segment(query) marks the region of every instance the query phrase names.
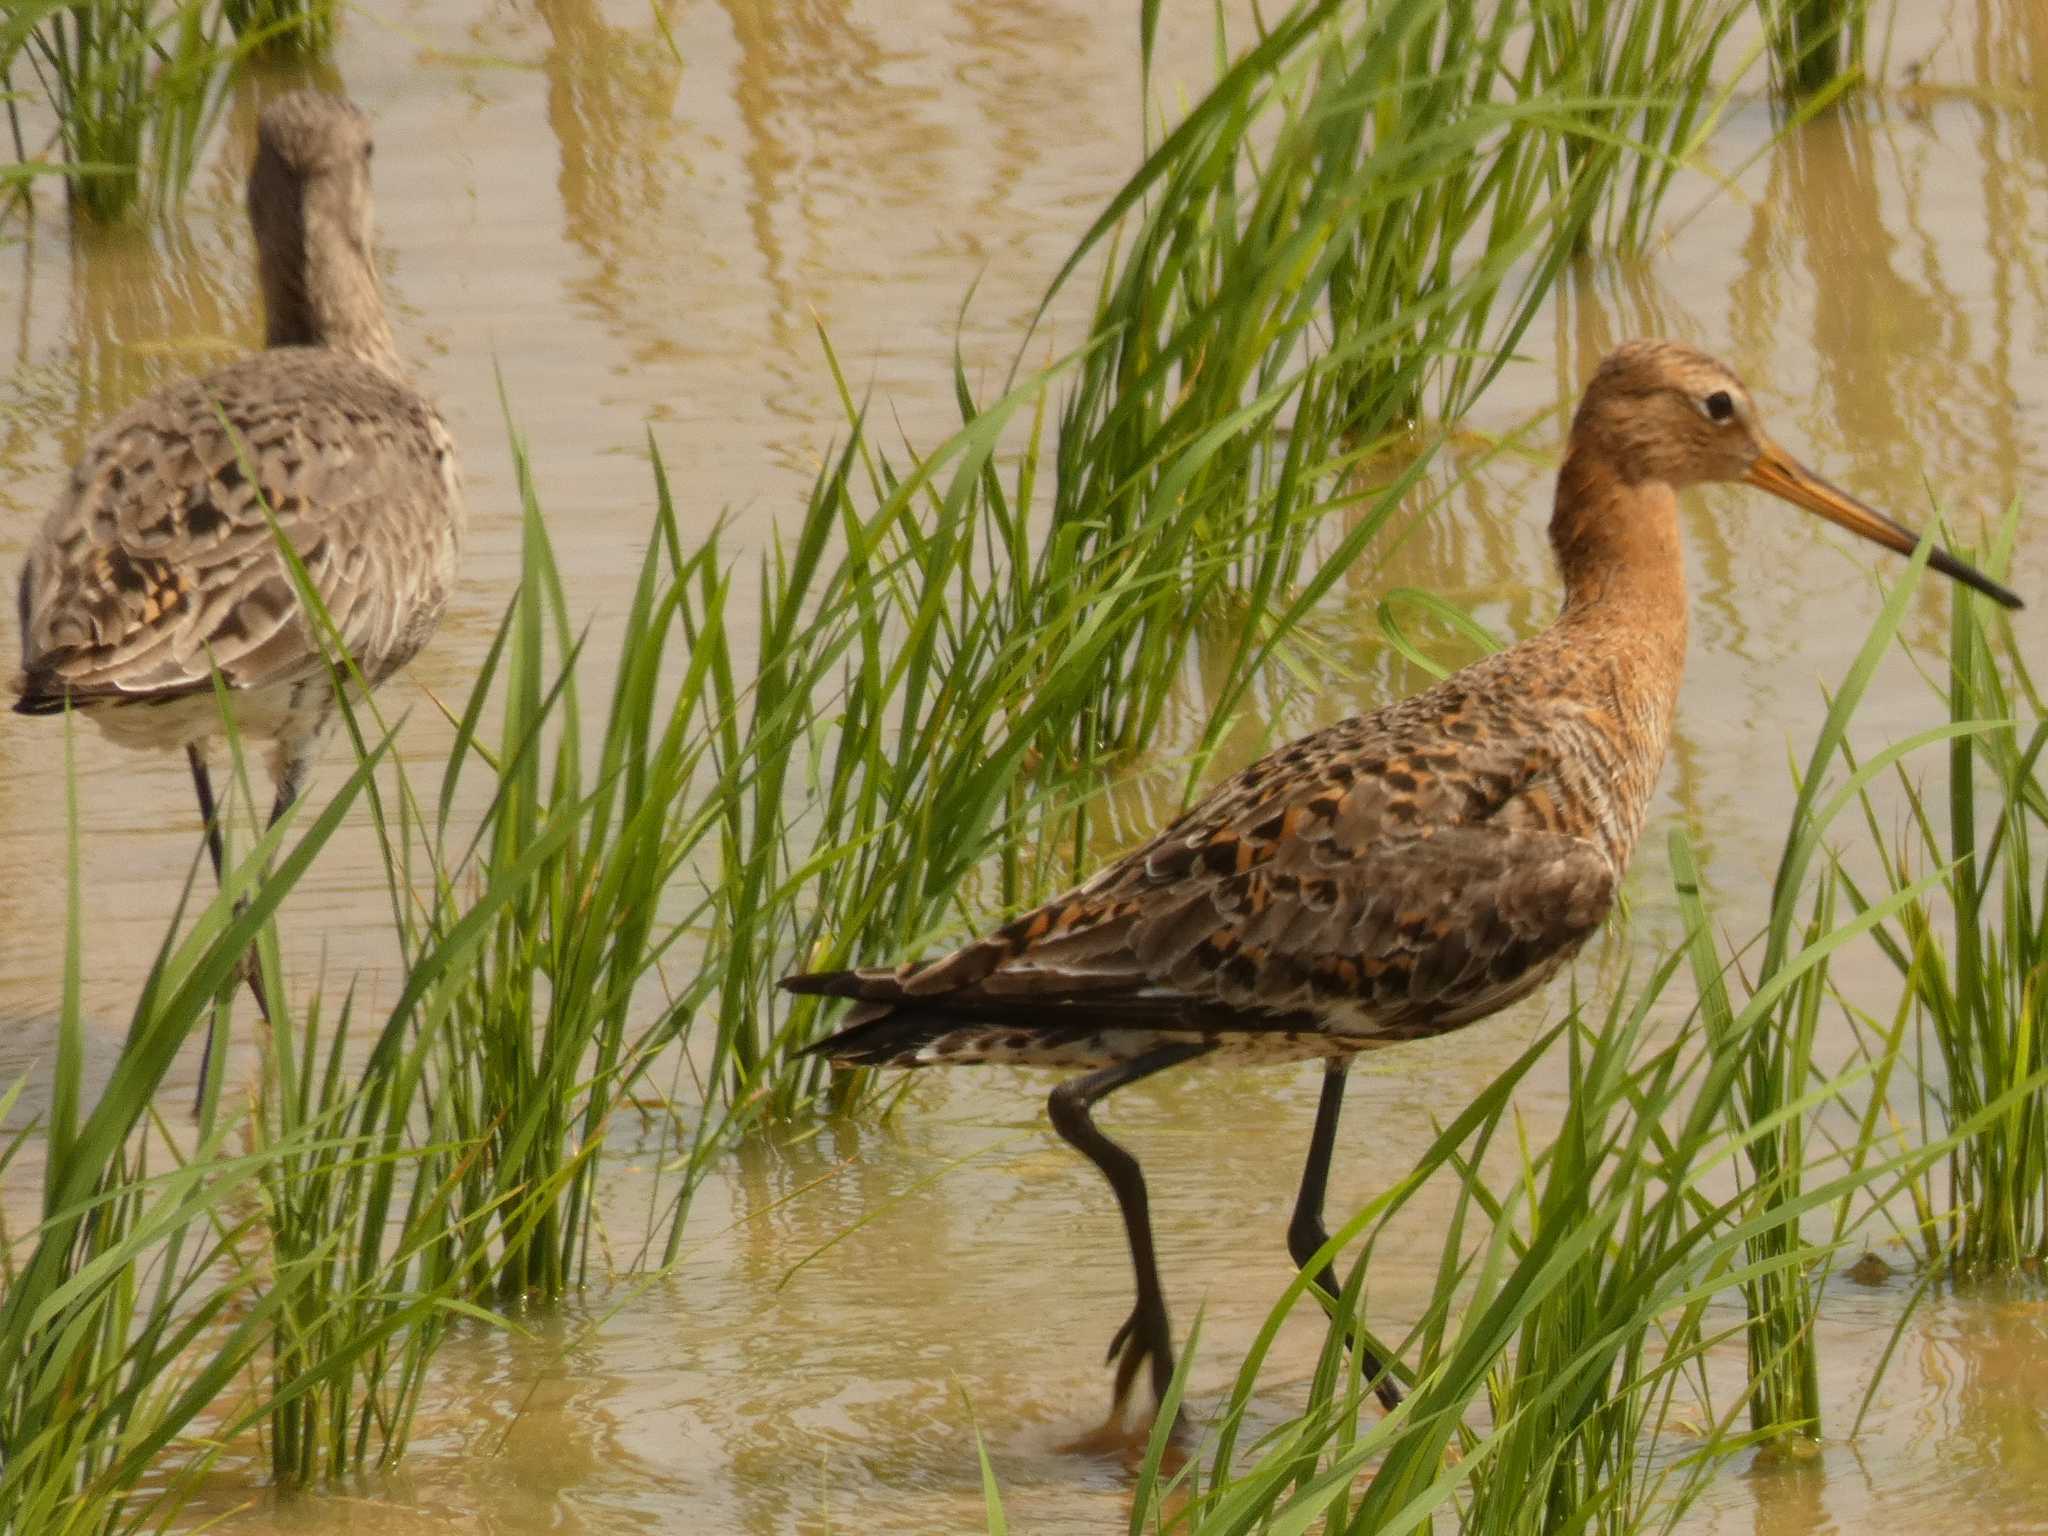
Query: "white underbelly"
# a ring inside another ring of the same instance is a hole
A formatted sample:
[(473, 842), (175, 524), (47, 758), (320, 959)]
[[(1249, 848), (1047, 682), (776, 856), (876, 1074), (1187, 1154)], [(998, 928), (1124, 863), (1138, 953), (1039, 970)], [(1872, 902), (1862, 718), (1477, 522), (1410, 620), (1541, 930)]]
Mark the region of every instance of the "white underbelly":
[[(165, 700), (99, 704), (88, 711), (90, 719), (116, 744), (136, 750), (175, 750), (227, 734), (218, 698), (210, 691)], [(302, 739), (319, 735), (332, 713), (330, 684), (322, 677), (247, 689), (228, 690), (226, 697), (238, 732), (248, 740)]]

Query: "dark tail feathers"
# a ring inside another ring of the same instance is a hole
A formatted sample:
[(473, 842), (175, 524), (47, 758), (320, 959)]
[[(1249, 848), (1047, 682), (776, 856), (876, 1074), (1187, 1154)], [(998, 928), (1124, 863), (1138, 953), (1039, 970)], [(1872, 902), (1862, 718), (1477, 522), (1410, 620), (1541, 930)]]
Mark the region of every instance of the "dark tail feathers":
[(785, 990), (796, 994), (840, 997), (869, 1002), (891, 1002), (903, 1000), (906, 994), (901, 977), (892, 971), (869, 969), (797, 974), (783, 977), (778, 984)]

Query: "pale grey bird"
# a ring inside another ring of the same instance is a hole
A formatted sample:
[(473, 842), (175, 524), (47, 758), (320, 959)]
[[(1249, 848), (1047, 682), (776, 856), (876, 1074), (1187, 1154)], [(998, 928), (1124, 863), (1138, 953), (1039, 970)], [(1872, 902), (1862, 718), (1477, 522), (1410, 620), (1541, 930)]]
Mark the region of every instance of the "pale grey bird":
[(357, 106), (333, 96), (302, 90), (276, 99), (262, 111), (247, 192), (267, 319), (267, 350), (160, 391), (108, 423), (89, 443), (29, 553), (18, 590), (22, 658), (14, 709), (25, 714), (84, 713), (124, 746), (186, 750), (217, 877), (223, 856), (208, 765), (208, 742), (224, 730), (211, 676), (219, 670), (244, 738), (273, 742), (274, 821), (298, 794), (337, 708), (327, 663), (264, 512), (294, 548), (354, 663), (373, 687), (408, 662), (431, 636), (448, 598), (465, 521), (454, 442), (434, 407), (407, 382), (393, 344), (373, 263), (369, 123)]

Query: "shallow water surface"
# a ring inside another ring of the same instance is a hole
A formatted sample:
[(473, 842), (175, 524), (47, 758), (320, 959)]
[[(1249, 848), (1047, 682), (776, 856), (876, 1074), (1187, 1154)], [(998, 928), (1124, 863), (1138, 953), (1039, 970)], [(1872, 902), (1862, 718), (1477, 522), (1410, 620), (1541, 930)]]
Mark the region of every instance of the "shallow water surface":
[[(337, 75), (377, 122), (380, 241), (401, 344), (465, 445), (474, 525), (460, 597), (430, 652), (392, 689), (410, 761), (437, 765), (448, 733), (424, 693), (461, 696), (509, 590), (519, 522), (498, 388), (530, 450), (572, 594), (605, 652), (626, 601), (652, 504), (645, 443), (659, 445), (692, 530), (729, 513), (737, 551), (765, 546), (844, 427), (813, 324), (914, 442), (933, 443), (952, 421), (951, 357), (993, 386), (1053, 270), (1142, 149), (1130, 8), (1070, 3), (669, 6), (673, 50), (639, 3), (539, 0), (530, 8), (422, 1), (349, 10)], [(660, 1282), (618, 1284), (506, 1332), (468, 1328), (444, 1350), (405, 1466), (346, 1490), (272, 1500), (254, 1463), (224, 1465), (201, 1500), (226, 1531), (631, 1530), (920, 1532), (982, 1528), (975, 1433), (988, 1444), (1016, 1530), (1093, 1533), (1125, 1521), (1126, 1475), (1056, 1450), (1106, 1406), (1101, 1349), (1128, 1306), (1128, 1267), (1107, 1192), (1042, 1122), (1043, 1077), (990, 1070), (921, 1081), (886, 1121), (749, 1145), (716, 1169), (691, 1214), (682, 1266)], [(1333, 622), (1367, 624), (1379, 591), (1402, 583), (1444, 591), (1504, 635), (1544, 623), (1555, 599), (1543, 527), (1563, 413), (1598, 355), (1626, 335), (1673, 333), (1717, 350), (1746, 377), (1782, 440), (1829, 478), (1917, 523), (1933, 490), (1969, 534), (2047, 472), (2048, 14), (1987, 2), (1901, 7), (1883, 89), (1773, 145), (1769, 109), (1738, 98), (1705, 173), (1681, 181), (1650, 257), (1575, 272), (1437, 474), (1485, 461), (1395, 553), (1347, 577)], [(1757, 925), (1823, 684), (1839, 678), (1877, 611), (1882, 556), (1752, 493), (1701, 495), (1686, 520), (1696, 615), (1679, 735), (1632, 881), (1632, 926), (1578, 969), (1590, 994), (1674, 931), (1664, 830), (1690, 828), (1731, 933)], [(1847, 1432), (1913, 1287), (1902, 1273), (1870, 1286), (1837, 1276), (1822, 1317), (1832, 1438), (1812, 1461), (1730, 1466), (1684, 1530), (2048, 1529), (2048, 1306), (2038, 1294), (1937, 1294), (1914, 1315), (1860, 1430)], [(241, 101), (177, 222), (72, 242), (57, 208), (0, 247), (0, 332), (14, 339), (0, 398), (0, 562), (10, 573), (92, 424), (155, 385), (251, 344), (260, 329), (238, 194), (252, 111)], [(1213, 1407), (1290, 1270), (1282, 1237), (1318, 1083), (1307, 1070), (1173, 1075), (1125, 1093), (1103, 1118), (1147, 1160), (1178, 1331), (1205, 1312), (1192, 1400)], [(102, 1070), (199, 842), (182, 762), (130, 757), (88, 735), (77, 743), (89, 901), (88, 991)], [(5, 716), (0, 744), (0, 1083), (30, 1073), (29, 1110), (44, 1097), (62, 943), (62, 730)], [(1497, 1021), (1362, 1062), (1349, 1093), (1332, 1213), (1369, 1197), (1563, 1005), (1563, 985)], [(383, 882), (367, 828), (331, 850), (287, 909), (282, 936), (295, 973), (394, 993)], [(1857, 719), (1858, 740), (1882, 744), (1937, 722), (1941, 705), (1897, 657)], [(1412, 1317), (1434, 1277), (1427, 1202), (1413, 1244), (1385, 1248), (1372, 1271), (1375, 1314)], [(1170, 8), (1157, 77), (1195, 92), (1210, 70), (1208, 8)], [(1296, 1318), (1254, 1413), (1274, 1424), (1299, 1400), (1321, 1339)], [(1416, 685), (1414, 671), (1361, 644), (1361, 679), (1305, 706), (1326, 718)], [(2048, 546), (2024, 536), (2010, 584), (2040, 600), (2018, 620), (2023, 645), (2048, 639)], [(1916, 597), (1909, 637), (1940, 644), (1949, 594), (1933, 581)], [(1551, 1063), (1522, 1097), (1533, 1127), (1556, 1120), (1563, 1067)], [(0, 1190), (11, 1223), (34, 1206), (34, 1148)], [(1049, 317), (1055, 339), (1073, 339), (1086, 309), (1082, 284)], [(635, 1176), (619, 1177), (622, 1257), (635, 1240)], [(1486, 457), (1480, 439), (1526, 429), (1522, 450)]]

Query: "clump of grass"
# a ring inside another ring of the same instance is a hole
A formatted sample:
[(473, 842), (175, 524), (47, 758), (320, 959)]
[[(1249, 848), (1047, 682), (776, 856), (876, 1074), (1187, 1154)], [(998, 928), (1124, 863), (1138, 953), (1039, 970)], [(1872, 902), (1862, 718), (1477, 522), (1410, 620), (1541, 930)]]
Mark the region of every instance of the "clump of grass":
[[(446, 1165), (450, 1225), (465, 1234), (458, 1269), (467, 1297), (557, 1297), (586, 1279), (599, 1169), (610, 1120), (652, 1062), (694, 1025), (698, 981), (670, 1008), (635, 1007), (643, 984), (676, 946), (702, 930), (704, 902), (670, 900), (670, 888), (719, 823), (702, 774), (713, 744), (689, 728), (732, 663), (717, 533), (686, 553), (657, 457), (657, 509), (617, 660), (610, 706), (594, 741), (587, 735), (577, 678), (582, 658), (523, 450), (513, 445), (526, 520), (521, 582), (459, 719), (459, 733), (428, 815), (407, 785), (378, 815), (409, 972), (406, 992), (375, 1040), (371, 1065), (389, 1081), (388, 1122), (463, 1151)], [(459, 833), (451, 816), (466, 773), (487, 773), (491, 795), (481, 826)], [(676, 1229), (718, 1117), (700, 1116), (671, 1212)], [(679, 645), (689, 653), (678, 678), (665, 681), (665, 664)], [(500, 715), (496, 749), (484, 746), (482, 721)], [(417, 906), (416, 880), (430, 893)]]
[(1793, 101), (1811, 101), (1839, 89), (1860, 72), (1866, 39), (1869, 0), (1756, 0), (1765, 23), (1773, 77), (1780, 94)]
[[(23, 71), (33, 76), (56, 117), (56, 146), (73, 212), (104, 223), (121, 219), (142, 203), (159, 205), (183, 190), (209, 127), (219, 112), (232, 53), (220, 46), (216, 11), (201, 0), (165, 5), (156, 0), (26, 0), (0, 21), (0, 82), (11, 90)], [(52, 157), (30, 151), (22, 141), (19, 115), (12, 115), (17, 164), (45, 165)]]
[[(1350, 1221), (1331, 1247), (1362, 1243), (1304, 1411), (1237, 1464), (1237, 1428), (1272, 1336), (1307, 1284), (1293, 1282), (1258, 1339), (1223, 1410), (1214, 1444), (1176, 1480), (1166, 1478), (1132, 1530), (1322, 1529), (1336, 1534), (1428, 1529), (1441, 1516), (1465, 1532), (1631, 1532), (1665, 1527), (1702, 1491), (1716, 1460), (1697, 1451), (1701, 1427), (1719, 1452), (1748, 1442), (1729, 1428), (1747, 1394), (1718, 1402), (1708, 1370), (1713, 1352), (1736, 1327), (1716, 1318), (1716, 1296), (1739, 1281), (1782, 1270), (1795, 1276), (1818, 1252), (1798, 1238), (1799, 1215), (1843, 1194), (1839, 1182), (1760, 1211), (1726, 1190), (1722, 1170), (1774, 1127), (1732, 1129), (1739, 1066), (1691, 1031), (1659, 1041), (1654, 1017), (1684, 958), (1674, 953), (1633, 999), (1620, 993), (1600, 1017), (1575, 1012), (1546, 1032), (1447, 1126), (1407, 1175)], [(1371, 1252), (1397, 1211), (1433, 1176), (1456, 1181), (1430, 1304), (1398, 1352), (1415, 1365), (1410, 1397), (1394, 1415), (1380, 1418), (1341, 1337), (1355, 1322)], [(1563, 1122), (1547, 1148), (1533, 1151), (1513, 1109), (1513, 1091), (1537, 1060), (1562, 1048), (1569, 1091)], [(1481, 1172), (1489, 1147), (1503, 1139), (1516, 1149), (1515, 1168), (1497, 1183)], [(1754, 1255), (1751, 1240), (1776, 1230), (1786, 1238), (1769, 1257)], [(1852, 1073), (1817, 1088), (1822, 1096), (1844, 1093), (1857, 1079)]]
[[(1296, 4), (1273, 21), (1117, 193), (1061, 270), (1054, 292), (1101, 248), (1110, 252), (1097, 303), (1096, 346), (1083, 354), (1061, 423), (1054, 502), (1061, 515), (1114, 521), (1191, 517), (1227, 522), (1266, 505), (1289, 476), (1332, 460), (1331, 444), (1366, 449), (1433, 409), (1440, 423), (1455, 421), (1513, 350), (1565, 262), (1602, 228), (1621, 243), (1641, 238), (1674, 165), (1703, 139), (1717, 106), (1708, 71), (1735, 8), (1724, 0), (1679, 5), (1476, 6), (1323, 2)], [(1110, 744), (1144, 739), (1148, 718), (1141, 699), (1104, 723)], [(1302, 455), (1274, 451), (1273, 427), (1309, 440)]]
[[(1410, 352), (1437, 375), (1436, 413), (1448, 421), (1468, 407), (1541, 307), (1565, 261), (1598, 243), (1623, 252), (1640, 248), (1676, 168), (1704, 142), (1726, 98), (1711, 73), (1737, 8), (1721, 0), (1680, 3), (1595, 0), (1584, 5), (1373, 6), (1351, 36), (1325, 46), (1319, 84), (1303, 110), (1327, 159), (1317, 175), (1340, 198), (1347, 189), (1327, 166), (1354, 163), (1366, 174), (1395, 174), (1409, 161), (1447, 165), (1425, 194), (1371, 210), (1343, 235), (1330, 278), (1330, 313), (1337, 337), (1372, 338), (1354, 384), (1393, 385), (1392, 401), (1410, 418), (1426, 408), (1420, 379), (1400, 380), (1401, 356)], [(1473, 267), (1489, 274), (1478, 303), (1438, 303), (1450, 273)]]
[[(1910, 815), (1896, 843), (1884, 837), (1875, 807), (1864, 802), (1882, 871), (1880, 890), (1911, 889), (1920, 894), (1877, 932), (1911, 999), (1921, 1039), (1931, 1042), (1932, 1062), (1921, 1062), (1911, 1120), (1932, 1128), (1977, 1122), (1983, 1129), (1963, 1141), (1947, 1164), (1946, 1190), (1917, 1189), (1918, 1219), (1904, 1232), (1928, 1261), (1945, 1260), (1966, 1276), (2048, 1261), (2048, 1043), (2044, 1035), (2044, 990), (2048, 990), (2048, 913), (2041, 896), (2043, 862), (2034, 846), (2048, 822), (2039, 761), (2048, 741), (2048, 713), (2006, 621), (1980, 599), (1959, 591), (1954, 596), (1945, 675), (1937, 679), (1951, 719), (1944, 795), (1931, 796), (1900, 770)], [(2016, 507), (2000, 530), (1989, 564), (2001, 570), (2009, 560), (2018, 527)], [(1859, 909), (1874, 896), (1845, 875), (1845, 883)], [(2005, 1106), (1986, 1121), (1991, 1104)]]
[[(1739, 1067), (1728, 1109), (1734, 1126), (1765, 1127), (1746, 1140), (1747, 1196), (1759, 1217), (1799, 1204), (1809, 1166), (1806, 1116), (1783, 1111), (1807, 1101), (1817, 1074), (1813, 1048), (1823, 1007), (1828, 1002), (1827, 957), (1849, 937), (1872, 927), (1872, 908), (1866, 907), (1847, 925), (1836, 922), (1837, 884), (1831, 868), (1816, 881), (1804, 919), (1810, 876), (1832, 823), (1864, 793), (1874, 773), (1947, 734), (1936, 729), (1885, 751), (1874, 764), (1854, 765), (1846, 788), (1833, 786), (1829, 770), (1845, 749), (1846, 732), (1882, 657), (1892, 647), (1922, 566), (1916, 562), (1894, 588), (1830, 705), (1801, 778), (1774, 884), (1762, 957), (1740, 1008), (1731, 1002), (1689, 847), (1674, 844), (1674, 867), (1680, 871), (1681, 907), (1692, 935), (1688, 947), (1709, 1041)], [(1749, 1243), (1751, 1277), (1744, 1281), (1753, 1427), (1759, 1433), (1789, 1429), (1813, 1437), (1821, 1433), (1818, 1344), (1814, 1330), (1818, 1280), (1781, 1261), (1798, 1242), (1797, 1230), (1778, 1222), (1761, 1226)], [(1924, 892), (1925, 887), (1908, 886), (1889, 893), (1885, 910), (1898, 913)], [(1794, 956), (1815, 956), (1817, 963), (1795, 964)], [(1953, 599), (1962, 608), (1968, 597), (1959, 588)]]
[(297, 1022), (275, 1020), (267, 1053), (271, 1068), (243, 1133), (260, 1160), (261, 1221), (241, 1234), (238, 1257), (267, 1278), (257, 1290), (268, 1307), (267, 1390), (245, 1403), (222, 1437), (255, 1425), (267, 1432), (271, 1476), (282, 1487), (314, 1484), (368, 1464), (389, 1463), (403, 1451), (427, 1368), (451, 1316), (466, 1306), (462, 1260), (483, 1245), (459, 1223), (453, 1185), (476, 1152), (437, 1124), (415, 1144), (392, 1134), (376, 1115), (388, 1096), (359, 1089), (345, 1059), (352, 1004), (327, 1026), (316, 999)]
[[(239, 987), (242, 958), (366, 785), (382, 750), (375, 750), (268, 874), (263, 864), (290, 828), (283, 825), (240, 866), (183, 937), (167, 939), (148, 975), (122, 1049), (99, 1099), (89, 1110), (81, 1102), (87, 1031), (78, 988), (83, 903), (78, 878), (76, 779), (67, 807), (72, 846), (66, 918), (66, 966), (50, 1107), (41, 1126), (47, 1149), (38, 1227), (0, 1255), (5, 1281), (0, 1314), (0, 1530), (95, 1532), (131, 1528), (131, 1488), (160, 1455), (231, 1392), (244, 1368), (259, 1359), (285, 1304), (269, 1255), (243, 1251), (261, 1225), (255, 1196), (264, 1179), (313, 1149), (310, 1137), (293, 1138), (255, 1152), (236, 1152), (230, 1124), (209, 1112), (189, 1153), (151, 1154), (153, 1097), (177, 1051)], [(167, 1508), (179, 1498), (175, 1479), (159, 1498)], [(347, 1369), (344, 1351), (326, 1366)]]
[(333, 46), (337, 28), (338, 6), (335, 0), (222, 0), (221, 10), (235, 34), (261, 54), (280, 59), (310, 58), (328, 52)]
[(1550, 174), (1578, 198), (1591, 197), (1600, 209), (1591, 217), (1578, 210), (1580, 249), (1594, 242), (1619, 253), (1641, 253), (1654, 235), (1654, 220), (1676, 172), (1706, 143), (1739, 83), (1739, 70), (1717, 85), (1714, 71), (1724, 60), (1724, 45), (1745, 7), (1725, 0), (1577, 0), (1574, 4), (1530, 6), (1529, 68), (1545, 89), (1571, 102), (1584, 121), (1578, 131), (1556, 137)]
[[(1743, 1277), (1751, 1427), (1759, 1437), (1818, 1438), (1823, 1423), (1816, 1328), (1820, 1274), (1790, 1260), (1803, 1249), (1799, 1231), (1781, 1214), (1801, 1200), (1809, 1172), (1806, 1115), (1784, 1113), (1785, 1106), (1806, 1104), (1815, 1077), (1814, 1042), (1823, 1003), (1828, 997), (1826, 960), (1804, 968), (1783, 988), (1775, 984), (1785, 973), (1785, 952), (1770, 956), (1742, 1010), (1731, 1004), (1689, 843), (1675, 835), (1672, 856), (1683, 910), (1692, 936), (1688, 948), (1702, 999), (1701, 1013), (1708, 1040), (1734, 1067), (1734, 1091), (1725, 1107), (1732, 1127), (1763, 1127), (1744, 1143), (1742, 1212), (1761, 1221), (1744, 1245), (1749, 1263)], [(1833, 932), (1833, 879), (1823, 876), (1804, 935), (1808, 952)]]

